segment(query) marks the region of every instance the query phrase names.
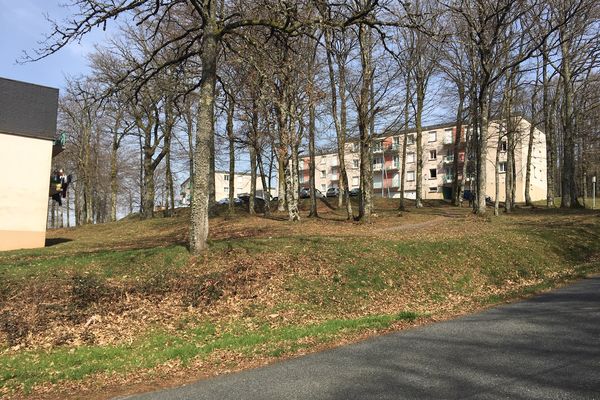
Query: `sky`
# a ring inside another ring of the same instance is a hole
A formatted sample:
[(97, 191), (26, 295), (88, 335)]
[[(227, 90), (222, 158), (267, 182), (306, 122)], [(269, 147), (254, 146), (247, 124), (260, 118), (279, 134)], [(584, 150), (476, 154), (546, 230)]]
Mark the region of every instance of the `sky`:
[(100, 30), (93, 32), (80, 43), (72, 43), (57, 53), (37, 62), (21, 64), (16, 61), (23, 57), (24, 51), (32, 52), (40, 46), (39, 42), (44, 40), (46, 36), (51, 30), (51, 24), (46, 20), (46, 16), (61, 21), (76, 10), (59, 5), (67, 0), (0, 0), (0, 48), (2, 55), (0, 63), (0, 77), (23, 81), (62, 89), (65, 85), (65, 77), (70, 76), (75, 77), (86, 73), (89, 69), (87, 59), (87, 54), (94, 50), (94, 44), (104, 42), (108, 34)]

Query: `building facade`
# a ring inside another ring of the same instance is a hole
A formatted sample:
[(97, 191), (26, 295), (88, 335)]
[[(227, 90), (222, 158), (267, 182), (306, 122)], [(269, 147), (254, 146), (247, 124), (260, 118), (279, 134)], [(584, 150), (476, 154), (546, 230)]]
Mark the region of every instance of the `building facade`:
[(0, 78), (0, 167), (6, 176), (5, 188), (0, 193), (0, 251), (18, 249), (44, 247), (45, 237), (48, 205), (49, 185), (57, 119), (58, 99), (58, 89), (44, 87), (16, 81)]
[[(229, 182), (230, 176), (229, 172), (221, 171), (217, 171), (215, 174), (215, 199), (218, 201), (229, 198)], [(237, 197), (241, 195), (249, 195), (251, 188), (251, 173), (236, 173), (234, 176), (234, 189), (235, 187), (234, 197)], [(181, 184), (180, 191), (180, 205), (185, 206), (190, 205), (190, 197), (191, 189), (190, 180), (189, 178)], [(263, 199), (265, 196), (260, 175), (257, 175), (256, 182), (256, 196)], [(270, 192), (272, 197), (277, 196), (277, 185), (274, 184)]]
[[(423, 157), (422, 186), (422, 199), (451, 199), (454, 173), (454, 158), (458, 157), (460, 178), (465, 160), (465, 137), (463, 128), (458, 154), (454, 154), (454, 139), (457, 129), (455, 124), (441, 124), (423, 128), (422, 141)], [(380, 136), (375, 139), (372, 146), (373, 156), (373, 194), (385, 197), (396, 198), (400, 197), (400, 177), (403, 140), (407, 136), (405, 188), (405, 198), (416, 199), (416, 180), (417, 158), (416, 131), (414, 129)], [(499, 199), (504, 202), (505, 196), (504, 185), (505, 181), (507, 157), (507, 141), (503, 138), (498, 145), (499, 134), (503, 136), (504, 128), (499, 122), (492, 122), (489, 128), (488, 149), (486, 157), (487, 179), (486, 195), (495, 198), (495, 174), (496, 164), (499, 169)], [(536, 128), (533, 132), (533, 148), (532, 152), (530, 192), (533, 201), (546, 199), (546, 145), (544, 133)], [(530, 123), (521, 117), (516, 122), (515, 145), (515, 162), (516, 202), (524, 202), (526, 169)], [(316, 168), (315, 177), (316, 188), (323, 192), (332, 187), (341, 188), (339, 161), (336, 151), (316, 156), (315, 161)], [(350, 188), (358, 188), (360, 184), (359, 155), (358, 143), (353, 142), (346, 145), (345, 162)], [(309, 157), (304, 157), (300, 164), (300, 185), (306, 188), (309, 184)], [(467, 173), (465, 188), (470, 189), (472, 177)], [(500, 152), (496, 163), (496, 153)]]

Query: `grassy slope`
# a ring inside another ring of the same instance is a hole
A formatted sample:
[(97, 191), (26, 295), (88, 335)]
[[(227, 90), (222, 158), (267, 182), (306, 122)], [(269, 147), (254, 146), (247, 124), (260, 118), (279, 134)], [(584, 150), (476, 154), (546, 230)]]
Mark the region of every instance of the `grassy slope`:
[(526, 211), (489, 220), (474, 219), (467, 211), (442, 206), (396, 215), (393, 202), (380, 202), (377, 222), (367, 227), (344, 221), (342, 215), (329, 211), (324, 219), (293, 224), (282, 220), (242, 217), (232, 219), (216, 218), (212, 223), (210, 252), (199, 258), (190, 258), (183, 245), (186, 235), (186, 216), (148, 221), (129, 221), (50, 232), (51, 241), (58, 244), (41, 250), (0, 253), (0, 347), (0, 393), (16, 395), (48, 388), (49, 383), (61, 383), (53, 391), (71, 382), (93, 377), (96, 382), (115, 379), (109, 374), (118, 373), (125, 380), (140, 380), (140, 371), (180, 370), (199, 368), (210, 373), (236, 368), (249, 361), (291, 355), (369, 332), (401, 327), (416, 319), (439, 319), (549, 287), (600, 268), (600, 214), (588, 212)]

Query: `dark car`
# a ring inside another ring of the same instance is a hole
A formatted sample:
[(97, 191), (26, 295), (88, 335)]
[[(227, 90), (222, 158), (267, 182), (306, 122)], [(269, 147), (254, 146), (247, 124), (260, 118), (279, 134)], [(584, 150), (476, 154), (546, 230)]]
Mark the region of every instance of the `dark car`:
[(309, 198), (310, 196), (310, 189), (308, 188), (301, 188), (299, 192), (299, 198), (303, 199), (305, 198)]
[[(310, 198), (310, 188), (301, 188), (299, 192), (299, 198), (303, 199), (306, 198)], [(320, 190), (316, 189), (315, 188), (316, 198), (323, 198), (324, 196)]]
[(354, 188), (349, 191), (349, 196), (354, 197), (359, 196), (360, 194), (360, 188)]
[(339, 189), (336, 187), (331, 187), (327, 190), (326, 195), (326, 197), (335, 197), (339, 196)]

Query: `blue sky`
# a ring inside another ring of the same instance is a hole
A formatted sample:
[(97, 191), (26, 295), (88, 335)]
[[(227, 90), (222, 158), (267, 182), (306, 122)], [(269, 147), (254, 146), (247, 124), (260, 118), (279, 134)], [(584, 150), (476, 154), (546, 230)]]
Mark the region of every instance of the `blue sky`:
[(17, 59), (21, 58), (24, 50), (31, 51), (40, 46), (38, 42), (44, 39), (51, 29), (50, 23), (46, 20), (45, 15), (61, 21), (75, 10), (59, 6), (66, 0), (0, 0), (0, 50), (2, 55), (0, 65), (0, 77), (24, 81), (59, 88), (64, 88), (65, 76), (76, 76), (86, 73), (88, 69), (86, 55), (94, 49), (94, 44), (105, 40), (106, 34), (101, 31), (94, 32), (80, 43), (71, 44), (57, 53), (37, 62), (24, 64), (18, 64)]

